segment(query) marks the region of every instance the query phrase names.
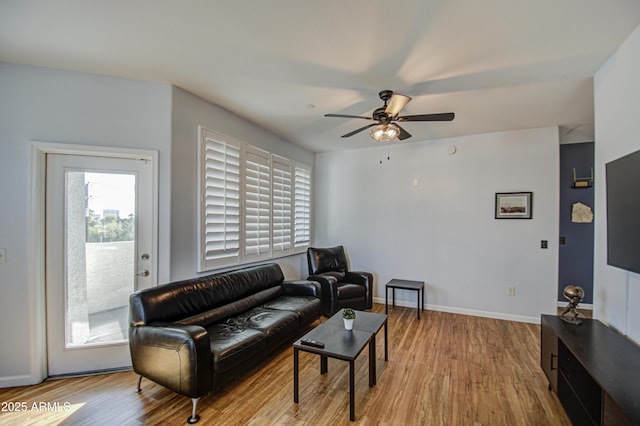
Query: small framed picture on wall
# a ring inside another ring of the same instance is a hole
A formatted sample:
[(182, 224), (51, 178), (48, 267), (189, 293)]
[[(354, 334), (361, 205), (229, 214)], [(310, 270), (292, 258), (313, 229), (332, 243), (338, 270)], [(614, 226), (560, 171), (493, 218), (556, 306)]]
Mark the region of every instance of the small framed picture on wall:
[(495, 193), (495, 219), (532, 219), (532, 192), (510, 192), (508, 193)]

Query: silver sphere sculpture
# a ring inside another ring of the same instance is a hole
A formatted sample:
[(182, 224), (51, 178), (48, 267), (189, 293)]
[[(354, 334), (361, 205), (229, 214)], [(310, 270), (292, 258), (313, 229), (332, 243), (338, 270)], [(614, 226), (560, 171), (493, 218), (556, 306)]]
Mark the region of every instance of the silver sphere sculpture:
[(561, 319), (569, 323), (577, 325), (582, 324), (582, 320), (578, 318), (579, 313), (577, 309), (578, 304), (584, 299), (584, 291), (581, 287), (574, 285), (569, 285), (564, 288), (563, 293), (564, 297), (569, 301), (567, 307), (561, 316)]

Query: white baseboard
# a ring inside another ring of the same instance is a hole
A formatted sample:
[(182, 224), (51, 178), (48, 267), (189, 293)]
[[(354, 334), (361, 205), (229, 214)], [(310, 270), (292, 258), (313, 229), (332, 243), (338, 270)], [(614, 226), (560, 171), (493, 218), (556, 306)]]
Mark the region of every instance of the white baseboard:
[(37, 384), (43, 381), (30, 375), (20, 375), (18, 376), (14, 376), (0, 377), (0, 388), (6, 388), (20, 386), (25, 386)]
[[(480, 317), (513, 321), (536, 324), (540, 324), (540, 316), (534, 317), (503, 313), (495, 312), (483, 311), (471, 309), (438, 305), (426, 304), (424, 309), (428, 310)], [(416, 308), (416, 303), (411, 301), (396, 301), (396, 306), (411, 308)], [(385, 300), (381, 298), (374, 298), (373, 301), (384, 305)]]

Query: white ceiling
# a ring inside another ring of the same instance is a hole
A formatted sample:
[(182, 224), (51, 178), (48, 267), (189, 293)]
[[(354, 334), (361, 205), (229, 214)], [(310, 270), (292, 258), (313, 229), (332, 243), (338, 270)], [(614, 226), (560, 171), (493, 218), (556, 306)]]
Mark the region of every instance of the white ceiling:
[(339, 136), (369, 123), (365, 121), (322, 117), (327, 113), (369, 115), (382, 104), (377, 92), (387, 88), (414, 97), (401, 114), (456, 112), (455, 121), (440, 123), (403, 123), (403, 127), (414, 136), (403, 143), (523, 128), (559, 125), (565, 138), (593, 138), (593, 100), (592, 75), (640, 23), (640, 0), (323, 0), (317, 1), (301, 0), (0, 0), (0, 60), (5, 61), (170, 83), (213, 102), (293, 142), (318, 152), (372, 146), (366, 131), (345, 140)]

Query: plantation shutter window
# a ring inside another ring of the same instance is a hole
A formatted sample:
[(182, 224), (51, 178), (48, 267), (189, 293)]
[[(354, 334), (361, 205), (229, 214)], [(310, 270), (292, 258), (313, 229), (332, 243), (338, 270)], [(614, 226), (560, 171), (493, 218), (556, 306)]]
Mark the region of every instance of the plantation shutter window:
[(304, 252), (311, 242), (311, 167), (272, 153), (198, 125), (198, 198), (201, 206), (197, 209), (198, 221), (198, 272), (285, 256)]

